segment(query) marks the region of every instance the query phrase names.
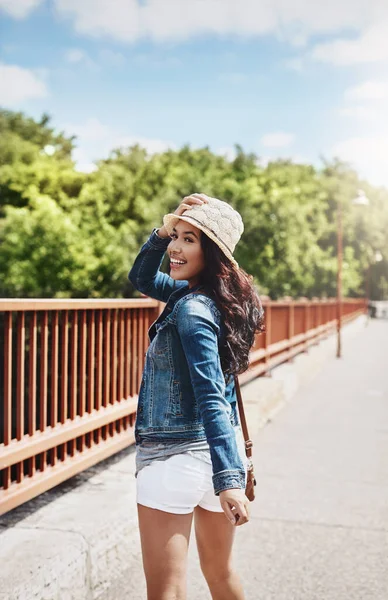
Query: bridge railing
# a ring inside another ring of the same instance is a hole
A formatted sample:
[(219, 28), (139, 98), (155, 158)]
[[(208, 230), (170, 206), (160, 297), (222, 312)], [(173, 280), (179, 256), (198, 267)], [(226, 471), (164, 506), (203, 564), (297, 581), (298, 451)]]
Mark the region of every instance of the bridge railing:
[[(147, 330), (163, 309), (163, 304), (148, 298), (126, 300), (90, 300), (0, 299), (0, 514), (8, 511), (133, 443), (137, 399), (148, 341)], [(239, 378), (242, 383), (260, 375), (316, 342), (336, 326), (336, 301), (279, 302), (271, 301), (264, 302), (267, 330), (265, 334), (258, 335), (251, 353), (250, 369)], [(365, 300), (345, 300), (343, 304), (343, 320), (351, 319), (366, 311)]]
[[(337, 299), (331, 299), (310, 301), (306, 299), (297, 301), (264, 301), (266, 332), (256, 337), (256, 341), (250, 353), (250, 368), (238, 378), (242, 384), (254, 378), (261, 375), (283, 362), (289, 360), (298, 353), (306, 351), (309, 346), (316, 343), (337, 327)], [(344, 299), (341, 304), (341, 322), (345, 323), (367, 312), (367, 301), (363, 299)]]

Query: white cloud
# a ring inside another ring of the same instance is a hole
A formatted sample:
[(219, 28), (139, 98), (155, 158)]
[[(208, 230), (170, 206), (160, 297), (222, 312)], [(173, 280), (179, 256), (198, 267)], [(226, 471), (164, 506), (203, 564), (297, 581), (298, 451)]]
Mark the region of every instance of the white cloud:
[(267, 34), (273, 34), (282, 40), (298, 46), (304, 44), (312, 35), (340, 33), (345, 29), (359, 33), (381, 21), (382, 16), (387, 16), (388, 8), (381, 0), (328, 0), (324, 3), (307, 0), (271, 0), (192, 0), (185, 2), (180, 0), (85, 0), (54, 0), (58, 14), (73, 21), (77, 32), (96, 37), (104, 36), (125, 42), (134, 42), (140, 39), (151, 39), (155, 41), (184, 40), (206, 34), (211, 35), (255, 36)]
[(111, 67), (120, 67), (124, 65), (126, 61), (123, 54), (109, 49), (101, 49), (98, 54), (98, 59), (92, 59), (83, 49), (77, 48), (68, 48), (65, 53), (65, 59), (68, 63), (83, 65), (92, 70), (98, 70), (103, 65)]
[(115, 67), (119, 67), (124, 66), (126, 61), (124, 56), (122, 53), (108, 49), (104, 49), (100, 51), (100, 58), (103, 63)]
[(74, 161), (76, 166), (76, 170), (85, 173), (91, 173), (97, 169), (97, 165), (92, 161), (88, 152), (81, 148), (77, 147), (72, 151), (72, 158)]
[(388, 99), (388, 81), (377, 81), (369, 80), (345, 90), (344, 97), (348, 103), (356, 102), (354, 105), (349, 104), (337, 110), (337, 113), (344, 117), (351, 118), (358, 121), (369, 121), (368, 127), (373, 122), (378, 125), (379, 131), (388, 124), (385, 107), (385, 102), (379, 102), (379, 101)]
[(65, 57), (66, 61), (72, 64), (78, 64), (83, 65), (93, 70), (98, 69), (98, 66), (94, 60), (90, 58), (90, 57), (84, 50), (77, 48), (71, 48), (65, 51)]
[(163, 56), (159, 54), (155, 55), (151, 53), (140, 53), (133, 56), (132, 61), (135, 65), (140, 66), (149, 66), (158, 68), (173, 67), (173, 68), (178, 67), (182, 65), (182, 61), (178, 58), (173, 56)]
[[(359, 35), (353, 39), (338, 39), (331, 42), (327, 42), (316, 45), (311, 54), (313, 59), (339, 66), (347, 66), (359, 64), (388, 61), (388, 18), (386, 15), (382, 22), (377, 22), (368, 27)], [(388, 8), (388, 3), (385, 4)]]
[(84, 51), (76, 48), (74, 48), (66, 51), (65, 56), (66, 60), (71, 63), (76, 63), (81, 62), (85, 59), (86, 55)]
[(13, 65), (0, 64), (0, 104), (10, 108), (18, 108), (21, 103), (27, 100), (37, 98), (46, 97), (48, 93), (46, 84), (36, 72)]
[(73, 153), (73, 159), (76, 161), (77, 169), (86, 172), (90, 172), (95, 169), (93, 161), (108, 157), (109, 153), (114, 149), (121, 148), (126, 148), (137, 144), (146, 149), (148, 154), (152, 154), (162, 152), (170, 148), (175, 148), (174, 143), (162, 140), (133, 135), (125, 135), (104, 124), (96, 118), (91, 118), (82, 124), (67, 124), (60, 128), (70, 135), (76, 135), (77, 139), (75, 142), (76, 147)]
[(103, 124), (96, 118), (89, 118), (85, 123), (81, 124), (73, 124), (65, 125), (65, 129), (67, 130), (69, 134), (73, 134), (80, 138), (80, 140), (90, 142), (94, 142), (106, 139), (111, 136), (111, 129)]
[(262, 136), (260, 140), (260, 144), (265, 147), (270, 148), (283, 148), (288, 146), (295, 140), (295, 135), (291, 133), (281, 132), (271, 132), (273, 133), (268, 133)]
[(382, 135), (360, 136), (351, 138), (338, 142), (332, 149), (332, 155), (337, 157), (350, 163), (360, 172), (361, 176), (366, 178), (372, 183), (376, 185), (388, 185), (387, 161), (388, 151), (388, 135)]
[(120, 147), (127, 147), (132, 146), (137, 144), (146, 149), (148, 154), (152, 154), (164, 152), (170, 148), (175, 148), (175, 144), (171, 142), (167, 142), (163, 140), (138, 136), (125, 136), (117, 138), (117, 142)]
[(97, 37), (104, 36), (111, 37), (123, 41), (134, 41), (139, 37), (140, 25), (139, 19), (140, 11), (137, 0), (83, 0), (55, 0), (55, 4), (58, 14), (64, 17), (69, 17), (73, 19), (76, 31)]
[(360, 106), (354, 106), (346, 107), (339, 109), (339, 115), (359, 120), (370, 120), (376, 117), (376, 111), (371, 108), (371, 107), (359, 105)]
[(0, 0), (0, 10), (4, 11), (10, 16), (17, 19), (21, 19), (26, 17), (31, 12), (40, 4), (41, 4), (43, 0)]
[(232, 161), (237, 157), (236, 148), (232, 146), (225, 146), (227, 147), (222, 147), (217, 150), (216, 149), (216, 154), (223, 156), (229, 161)]
[(287, 69), (292, 70), (298, 72), (302, 72), (304, 68), (304, 59), (301, 57), (292, 57), (294, 58), (286, 59), (283, 63), (284, 65)]
[(388, 98), (388, 81), (368, 81), (349, 89), (345, 93), (345, 97), (352, 100), (379, 100)]

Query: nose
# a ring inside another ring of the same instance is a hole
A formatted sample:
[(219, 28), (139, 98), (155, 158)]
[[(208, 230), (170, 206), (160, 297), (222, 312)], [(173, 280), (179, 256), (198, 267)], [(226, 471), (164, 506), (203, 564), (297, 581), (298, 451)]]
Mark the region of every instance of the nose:
[(180, 248), (179, 241), (177, 244), (177, 240), (172, 240), (172, 242), (170, 244), (170, 254), (179, 255), (181, 254), (181, 250)]

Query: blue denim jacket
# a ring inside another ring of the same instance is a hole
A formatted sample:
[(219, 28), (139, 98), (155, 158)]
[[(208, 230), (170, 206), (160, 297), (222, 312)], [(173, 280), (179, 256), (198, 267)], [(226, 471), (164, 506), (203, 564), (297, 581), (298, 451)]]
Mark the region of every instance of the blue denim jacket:
[(233, 488), (245, 488), (245, 469), (238, 451), (233, 427), (239, 424), (235, 387), (233, 377), (225, 377), (221, 367), (218, 344), (224, 335), (220, 312), (212, 298), (200, 293), (193, 294), (201, 285), (189, 288), (187, 280), (177, 281), (159, 270), (170, 239), (158, 237), (155, 227), (150, 236), (141, 248), (128, 275), (135, 288), (148, 296), (166, 303), (164, 310), (148, 331), (149, 341), (139, 394), (135, 431), (136, 445), (145, 440), (159, 442), (206, 439), (209, 445), (213, 469), (213, 485), (216, 496), (223, 490)]

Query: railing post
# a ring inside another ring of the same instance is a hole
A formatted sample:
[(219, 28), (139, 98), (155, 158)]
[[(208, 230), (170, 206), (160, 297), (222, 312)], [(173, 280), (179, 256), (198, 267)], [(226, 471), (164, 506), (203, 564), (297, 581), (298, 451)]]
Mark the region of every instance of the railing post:
[(304, 347), (303, 352), (307, 353), (308, 351), (309, 346), (307, 336), (308, 332), (310, 328), (310, 305), (311, 303), (306, 297), (304, 307), (303, 323), (304, 343)]
[[(294, 335), (295, 327), (295, 309), (293, 301), (290, 300), (288, 303), (288, 342), (289, 340), (288, 351), (290, 352), (292, 345), (292, 339)], [(290, 362), (294, 361), (292, 357), (287, 360)]]
[[(12, 437), (12, 354), (12, 312), (10, 312), (5, 314), (4, 324), (5, 328), (4, 335), (4, 428), (3, 433), (4, 445), (6, 446), (10, 444)], [(10, 475), (11, 475), (10, 467), (8, 466), (4, 469), (3, 476), (3, 484), (4, 490), (8, 489), (11, 483)]]
[(268, 300), (265, 309), (265, 328), (264, 339), (265, 357), (265, 361), (266, 369), (265, 376), (271, 377), (271, 374), (269, 370), (270, 358), (268, 354), (269, 348), (271, 344), (271, 323), (272, 313), (271, 300)]
[[(317, 317), (318, 329), (321, 330), (322, 324), (322, 310), (321, 299), (319, 299), (317, 305)], [(317, 344), (318, 344), (322, 336), (321, 331), (319, 331), (319, 336), (318, 334), (316, 340)]]

